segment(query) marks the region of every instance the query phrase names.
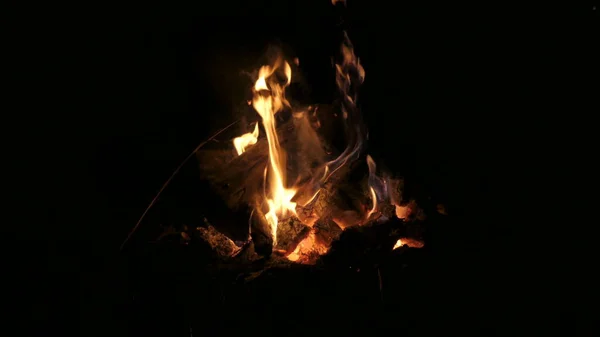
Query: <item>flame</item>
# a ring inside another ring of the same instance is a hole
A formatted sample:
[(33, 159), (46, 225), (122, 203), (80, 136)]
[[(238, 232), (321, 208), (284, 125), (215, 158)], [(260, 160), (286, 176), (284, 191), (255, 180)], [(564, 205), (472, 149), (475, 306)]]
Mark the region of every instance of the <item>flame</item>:
[[(286, 154), (280, 143), (276, 128), (275, 115), (285, 108), (292, 108), (285, 96), (286, 87), (290, 85), (292, 77), (291, 65), (280, 57), (271, 64), (262, 66), (258, 72), (258, 77), (253, 87), (252, 106), (261, 117), (268, 146), (268, 162), (264, 172), (264, 217), (270, 228), (273, 241), (273, 246), (277, 246), (277, 232), (279, 221), (294, 215), (307, 224), (310, 220), (313, 223), (322, 215), (306, 206), (317, 198), (323, 186), (334, 173), (347, 163), (355, 161), (361, 153), (363, 143), (366, 138), (366, 131), (362, 123), (357, 103), (359, 86), (364, 82), (365, 72), (345, 31), (341, 47), (341, 60), (335, 65), (336, 73), (336, 83), (341, 96), (341, 113), (346, 134), (347, 146), (339, 156), (325, 160), (325, 154), (304, 110), (292, 113), (299, 137), (304, 140), (301, 147), (305, 153), (310, 153), (309, 158), (316, 161), (305, 160), (304, 163), (318, 163), (315, 172), (311, 166), (307, 175), (305, 170), (297, 177), (295, 185), (291, 189), (287, 184), (286, 173)], [(317, 241), (313, 231), (297, 245), (294, 251), (287, 256), (289, 260), (302, 262), (311, 254), (325, 254), (328, 248), (326, 244)], [(369, 189), (373, 203), (369, 216), (378, 211), (378, 205), (383, 201), (380, 193), (385, 193), (385, 184), (381, 187), (380, 178), (375, 176), (375, 165), (372, 159), (368, 156), (369, 170)], [(344, 211), (333, 218), (333, 222), (340, 223), (342, 228), (363, 223), (362, 214), (352, 211)], [(235, 139), (234, 144), (239, 155), (243, 153), (247, 147), (257, 142), (258, 126), (255, 126), (255, 133), (245, 134)], [(333, 5), (346, 1), (332, 0)], [(322, 151), (322, 155), (312, 153)], [(294, 60), (295, 64), (299, 64), (299, 60)], [(296, 157), (289, 157), (293, 162)]]
[(396, 243), (393, 248), (393, 250), (394, 250), (403, 246), (407, 246), (411, 248), (421, 248), (424, 246), (424, 242), (420, 240), (409, 238), (400, 238)]
[(256, 123), (255, 127), (253, 132), (244, 134), (240, 136), (233, 139), (233, 143), (235, 148), (238, 155), (242, 155), (248, 147), (257, 143), (258, 138), (259, 134), (259, 130), (258, 123)]
[[(328, 181), (342, 167), (357, 160), (363, 155), (363, 143), (369, 138), (357, 104), (359, 87), (365, 81), (365, 72), (348, 36), (345, 31), (340, 50), (341, 57), (335, 66), (335, 79), (340, 97), (340, 112), (332, 115), (337, 118), (340, 114), (346, 137), (345, 149), (336, 157), (323, 142), (317, 129), (328, 131), (331, 119), (323, 119), (323, 128), (316, 109), (311, 106), (293, 109), (285, 96), (287, 86), (291, 85), (292, 71), (290, 64), (281, 57), (259, 68), (257, 78), (252, 88), (253, 98), (248, 102), (260, 116), (268, 146), (268, 163), (264, 166), (263, 196), (249, 192), (251, 199), (244, 202), (254, 203), (256, 212), (262, 214), (271, 231), (273, 250), (282, 256), (294, 249), (286, 256), (288, 260), (300, 263), (314, 263), (319, 255), (326, 254), (338, 234), (349, 227), (365, 224), (373, 216), (379, 221), (389, 218), (390, 206), (395, 206), (396, 216), (401, 219), (407, 217), (415, 206), (400, 206), (401, 194), (393, 185), (399, 181), (377, 175), (375, 161), (367, 154), (366, 159), (369, 171), (367, 190), (371, 197), (372, 205), (369, 212), (363, 204), (353, 209), (356, 203), (347, 203), (330, 188), (338, 183), (335, 178)], [(246, 133), (233, 139), (233, 144), (239, 157), (259, 140), (259, 126), (256, 122), (253, 132)], [(293, 128), (293, 133), (280, 144), (275, 115), (285, 109), (284, 114), (291, 112), (293, 119), (284, 126), (286, 130)], [(406, 245), (421, 248), (424, 242), (407, 238), (400, 238), (392, 249)], [(292, 226), (290, 231), (280, 231), (280, 235), (295, 236), (286, 241), (280, 236), (281, 247), (277, 246), (277, 231), (279, 226)], [(252, 163), (252, 174), (247, 176), (254, 178), (256, 165)], [(287, 161), (297, 167), (288, 171)], [(331, 0), (334, 5), (340, 2), (346, 4), (345, 0)], [(306, 234), (306, 229), (311, 231), (298, 243), (299, 239)], [(300, 61), (296, 58), (293, 62), (297, 67)], [(249, 233), (252, 229), (253, 222), (249, 222)], [(251, 191), (257, 187), (252, 183)], [(251, 215), (251, 221), (257, 219)], [(286, 150), (291, 154), (288, 158)]]
[[(341, 45), (340, 50), (342, 57), (341, 62), (335, 65), (336, 73), (336, 84), (342, 97), (341, 107), (344, 125), (347, 141), (346, 147), (340, 155), (321, 166), (322, 174), (315, 174), (310, 185), (313, 190), (317, 191), (322, 185), (328, 181), (331, 176), (349, 162), (356, 160), (360, 152), (366, 133), (361, 122), (360, 111), (356, 104), (358, 97), (358, 90), (365, 78), (365, 71), (361, 64), (359, 59), (354, 53), (354, 48), (346, 32), (344, 32), (344, 39)], [(334, 5), (338, 1), (333, 1)]]
[[(275, 114), (281, 110), (285, 105), (289, 107), (289, 103), (285, 98), (285, 87), (291, 83), (291, 66), (286, 62), (278, 59), (273, 66), (264, 66), (260, 68), (258, 78), (254, 86), (253, 106), (257, 113), (261, 116), (267, 139), (269, 152), (268, 179), (268, 188), (266, 188), (266, 199), (268, 210), (265, 214), (265, 218), (271, 228), (274, 246), (277, 242), (277, 230), (278, 220), (295, 213), (296, 203), (291, 201), (297, 191), (294, 189), (289, 189), (285, 187), (285, 154), (280, 146), (276, 129)], [(277, 82), (273, 75), (282, 67), (287, 82), (283, 84)]]
[(372, 200), (373, 206), (372, 204), (372, 208), (367, 214), (367, 220), (377, 209), (377, 196), (373, 187), (369, 187), (370, 192)]
[(358, 97), (358, 89), (365, 79), (365, 71), (360, 62), (359, 58), (355, 55), (353, 45), (344, 31), (344, 40), (341, 46), (342, 62), (335, 65), (336, 71), (336, 84), (343, 98), (341, 106), (342, 112), (348, 144), (343, 153), (333, 160), (327, 163), (328, 169), (326, 180), (349, 161), (355, 160), (360, 151), (365, 135), (360, 118), (360, 112), (356, 104)]
[(368, 183), (369, 187), (369, 191), (371, 196), (372, 202), (372, 206), (371, 210), (367, 214), (367, 219), (378, 210), (378, 204), (380, 203), (389, 201), (389, 196), (387, 182), (385, 179), (383, 179), (376, 174), (376, 165), (374, 161), (369, 154), (366, 159), (369, 171)]
[(372, 206), (371, 210), (367, 213), (367, 220), (377, 209), (377, 195), (373, 187), (372, 181), (376, 171), (376, 165), (374, 161), (370, 155), (369, 156), (368, 154), (366, 159), (369, 171), (369, 190), (371, 195), (372, 201)]

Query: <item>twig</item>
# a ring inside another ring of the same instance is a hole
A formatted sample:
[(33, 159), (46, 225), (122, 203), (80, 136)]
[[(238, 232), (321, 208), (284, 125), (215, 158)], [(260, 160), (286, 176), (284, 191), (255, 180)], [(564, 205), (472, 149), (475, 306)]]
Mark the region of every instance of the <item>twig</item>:
[(148, 212), (154, 205), (163, 191), (170, 183), (175, 176), (180, 170), (195, 153), (202, 147), (207, 143), (232, 126), (239, 122), (241, 120), (237, 120), (220, 130), (212, 136), (198, 145), (183, 161), (175, 170), (167, 180), (162, 186), (154, 198), (147, 207), (141, 216), (136, 224), (132, 229), (125, 240), (123, 242), (120, 247), (120, 251), (122, 251), (125, 245), (139, 227), (144, 218)]

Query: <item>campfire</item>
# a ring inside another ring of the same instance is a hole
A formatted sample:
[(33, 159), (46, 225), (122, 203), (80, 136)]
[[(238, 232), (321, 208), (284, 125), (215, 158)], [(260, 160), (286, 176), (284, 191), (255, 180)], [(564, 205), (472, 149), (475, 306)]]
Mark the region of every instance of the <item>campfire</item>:
[[(279, 51), (269, 55), (269, 62), (255, 71), (253, 84), (251, 88), (252, 98), (247, 105), (255, 119), (244, 126), (247, 131), (229, 141), (227, 149), (198, 151), (203, 176), (223, 199), (232, 211), (249, 210), (248, 240), (236, 243), (212, 226), (200, 227), (201, 237), (223, 256), (235, 257), (252, 247), (253, 253), (263, 256), (275, 255), (299, 264), (314, 264), (328, 252), (344, 231), (353, 228), (378, 226), (395, 220), (396, 227), (422, 215), (415, 202), (402, 199), (403, 180), (378, 171), (376, 161), (365, 151), (368, 135), (358, 104), (360, 87), (365, 79), (365, 73), (348, 35), (344, 32), (335, 69), (335, 80), (340, 97), (332, 104), (295, 105), (286, 97), (295, 72), (299, 65), (299, 59), (289, 60)], [(417, 235), (396, 238), (389, 247), (390, 251), (405, 246), (417, 248), (423, 247), (423, 242)], [(343, 148), (336, 148), (337, 144), (343, 144)]]

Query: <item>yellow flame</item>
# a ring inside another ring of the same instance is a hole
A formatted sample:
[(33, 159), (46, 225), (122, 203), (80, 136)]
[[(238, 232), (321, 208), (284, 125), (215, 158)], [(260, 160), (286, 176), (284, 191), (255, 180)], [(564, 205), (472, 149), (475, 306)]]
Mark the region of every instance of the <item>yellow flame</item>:
[(258, 123), (256, 123), (255, 127), (253, 132), (244, 134), (240, 136), (233, 139), (233, 143), (235, 148), (238, 155), (242, 155), (248, 147), (257, 143), (258, 138), (259, 134), (259, 130)]
[(372, 188), (374, 187), (369, 187), (370, 192), (372, 200), (373, 206), (372, 204), (372, 209), (368, 212), (367, 216), (367, 220), (376, 210), (377, 208), (377, 197), (374, 189)]
[[(265, 215), (266, 220), (271, 228), (274, 246), (277, 242), (277, 230), (278, 220), (291, 214), (295, 214), (296, 203), (291, 201), (297, 191), (294, 189), (289, 189), (285, 187), (285, 154), (280, 146), (276, 129), (275, 114), (281, 110), (284, 106), (290, 106), (285, 97), (285, 87), (291, 83), (291, 68), (288, 63), (279, 59), (273, 66), (264, 66), (259, 69), (259, 77), (254, 86), (253, 107), (261, 117), (265, 131), (269, 150), (269, 167), (268, 186), (266, 193), (266, 198), (268, 209)], [(269, 81), (271, 77), (282, 65), (286, 79), (286, 84), (277, 83), (276, 79)]]
[(393, 249), (394, 250), (403, 246), (407, 246), (411, 248), (423, 248), (424, 246), (424, 242), (420, 240), (412, 238), (406, 237), (398, 239), (398, 240), (394, 246)]
[[(371, 179), (369, 179), (369, 190), (371, 195), (372, 201), (372, 209), (369, 211), (367, 215), (367, 220), (377, 209), (377, 195), (371, 182)], [(366, 158), (369, 171), (369, 178), (371, 178), (375, 175), (376, 169), (376, 165), (374, 161), (370, 155), (367, 155), (367, 158)]]

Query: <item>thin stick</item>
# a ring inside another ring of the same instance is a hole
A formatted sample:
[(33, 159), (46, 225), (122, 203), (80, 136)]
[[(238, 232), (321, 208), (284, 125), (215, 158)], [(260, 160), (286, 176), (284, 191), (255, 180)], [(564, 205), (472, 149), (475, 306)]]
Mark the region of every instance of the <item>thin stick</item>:
[(237, 120), (225, 127), (203, 142), (198, 145), (183, 161), (175, 170), (167, 180), (162, 186), (154, 198), (147, 207), (135, 225), (121, 245), (119, 250), (122, 251), (122, 249), (138, 228), (146, 215), (156, 202), (161, 194), (170, 183), (175, 176), (180, 170), (195, 153), (202, 147), (207, 143), (215, 138), (220, 134), (226, 130), (240, 121), (241, 120)]

